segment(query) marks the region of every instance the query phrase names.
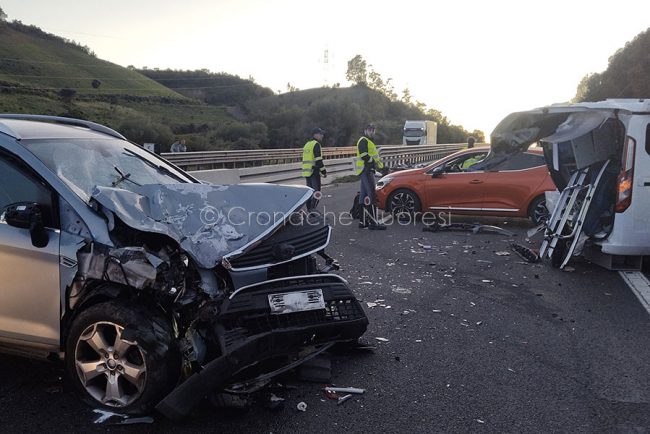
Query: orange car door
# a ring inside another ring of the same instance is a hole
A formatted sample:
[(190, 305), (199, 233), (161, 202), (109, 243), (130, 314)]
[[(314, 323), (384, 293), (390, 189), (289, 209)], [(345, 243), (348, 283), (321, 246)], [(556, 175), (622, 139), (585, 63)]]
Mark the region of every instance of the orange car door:
[(425, 183), (425, 192), (427, 200), (427, 208), (431, 207), (441, 209), (454, 209), (460, 211), (478, 211), (483, 207), (484, 187), (487, 179), (490, 174), (482, 171), (472, 172), (444, 173), (434, 178), (427, 179)]
[(548, 173), (544, 158), (541, 154), (527, 152), (516, 155), (504, 162), (494, 171), (490, 172), (484, 187), (485, 194), (483, 207), (483, 211), (511, 212), (515, 215), (527, 213), (528, 203), (539, 189)]

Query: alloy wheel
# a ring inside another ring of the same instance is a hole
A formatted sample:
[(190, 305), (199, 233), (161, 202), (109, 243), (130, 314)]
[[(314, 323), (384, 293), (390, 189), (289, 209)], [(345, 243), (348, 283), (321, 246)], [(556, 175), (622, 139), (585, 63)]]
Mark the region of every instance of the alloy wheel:
[(394, 215), (398, 216), (407, 215), (413, 215), (415, 212), (415, 200), (411, 193), (405, 192), (398, 192), (392, 196), (390, 204), (391, 208), (390, 208)]
[(126, 407), (139, 397), (144, 390), (146, 382), (146, 365), (144, 353), (137, 343), (124, 339), (122, 335), (125, 328), (111, 322), (97, 322), (87, 327), (78, 339), (75, 348), (75, 364), (78, 376), (82, 385), (93, 398), (104, 405), (115, 407)]

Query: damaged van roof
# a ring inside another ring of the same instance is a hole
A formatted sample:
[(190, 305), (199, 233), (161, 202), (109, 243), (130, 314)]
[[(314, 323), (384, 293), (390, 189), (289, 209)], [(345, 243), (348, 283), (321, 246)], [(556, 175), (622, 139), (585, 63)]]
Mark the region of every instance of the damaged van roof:
[(569, 104), (563, 103), (537, 108), (532, 110), (512, 113), (504, 118), (497, 126), (491, 134), (491, 149), (493, 154), (510, 154), (527, 149), (531, 144), (542, 140), (547, 141), (556, 141), (563, 140), (583, 134), (597, 127), (608, 118), (617, 116), (619, 114), (650, 113), (650, 100), (642, 99), (611, 99), (603, 101)]

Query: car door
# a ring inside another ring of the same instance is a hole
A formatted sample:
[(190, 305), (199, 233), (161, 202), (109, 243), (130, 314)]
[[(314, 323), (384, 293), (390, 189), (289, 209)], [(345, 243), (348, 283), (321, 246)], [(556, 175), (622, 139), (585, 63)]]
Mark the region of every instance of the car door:
[(14, 344), (41, 347), (58, 346), (60, 329), (59, 231), (57, 227), (58, 216), (55, 215), (54, 197), (53, 192), (24, 166), (14, 159), (0, 154), (0, 216), (8, 205), (20, 202), (37, 202), (41, 207), (48, 237), (48, 244), (42, 248), (33, 247), (29, 230), (10, 226), (0, 217), (0, 340)]
[(531, 197), (549, 175), (543, 155), (539, 153), (526, 152), (513, 156), (496, 167), (491, 171), (484, 185), (484, 198), (483, 211), (488, 212), (511, 213), (515, 215), (522, 215), (527, 213), (528, 202), (533, 198)]
[(483, 205), (484, 187), (486, 181), (488, 177), (488, 173), (481, 171), (462, 171), (460, 168), (464, 161), (474, 156), (482, 156), (486, 154), (486, 150), (481, 152), (467, 153), (458, 158), (445, 163), (445, 171), (436, 177), (429, 176), (425, 182), (425, 193), (429, 207), (434, 209), (441, 210), (449, 209), (462, 212), (475, 212), (480, 211)]

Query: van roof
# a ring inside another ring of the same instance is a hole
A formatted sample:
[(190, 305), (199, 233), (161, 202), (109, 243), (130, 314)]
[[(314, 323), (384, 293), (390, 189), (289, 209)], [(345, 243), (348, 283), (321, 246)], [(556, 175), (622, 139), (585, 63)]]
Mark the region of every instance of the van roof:
[(580, 108), (602, 110), (621, 110), (633, 113), (650, 113), (650, 99), (615, 98), (617, 99), (608, 99), (603, 101), (575, 103), (571, 104), (563, 103), (549, 105), (548, 108)]

